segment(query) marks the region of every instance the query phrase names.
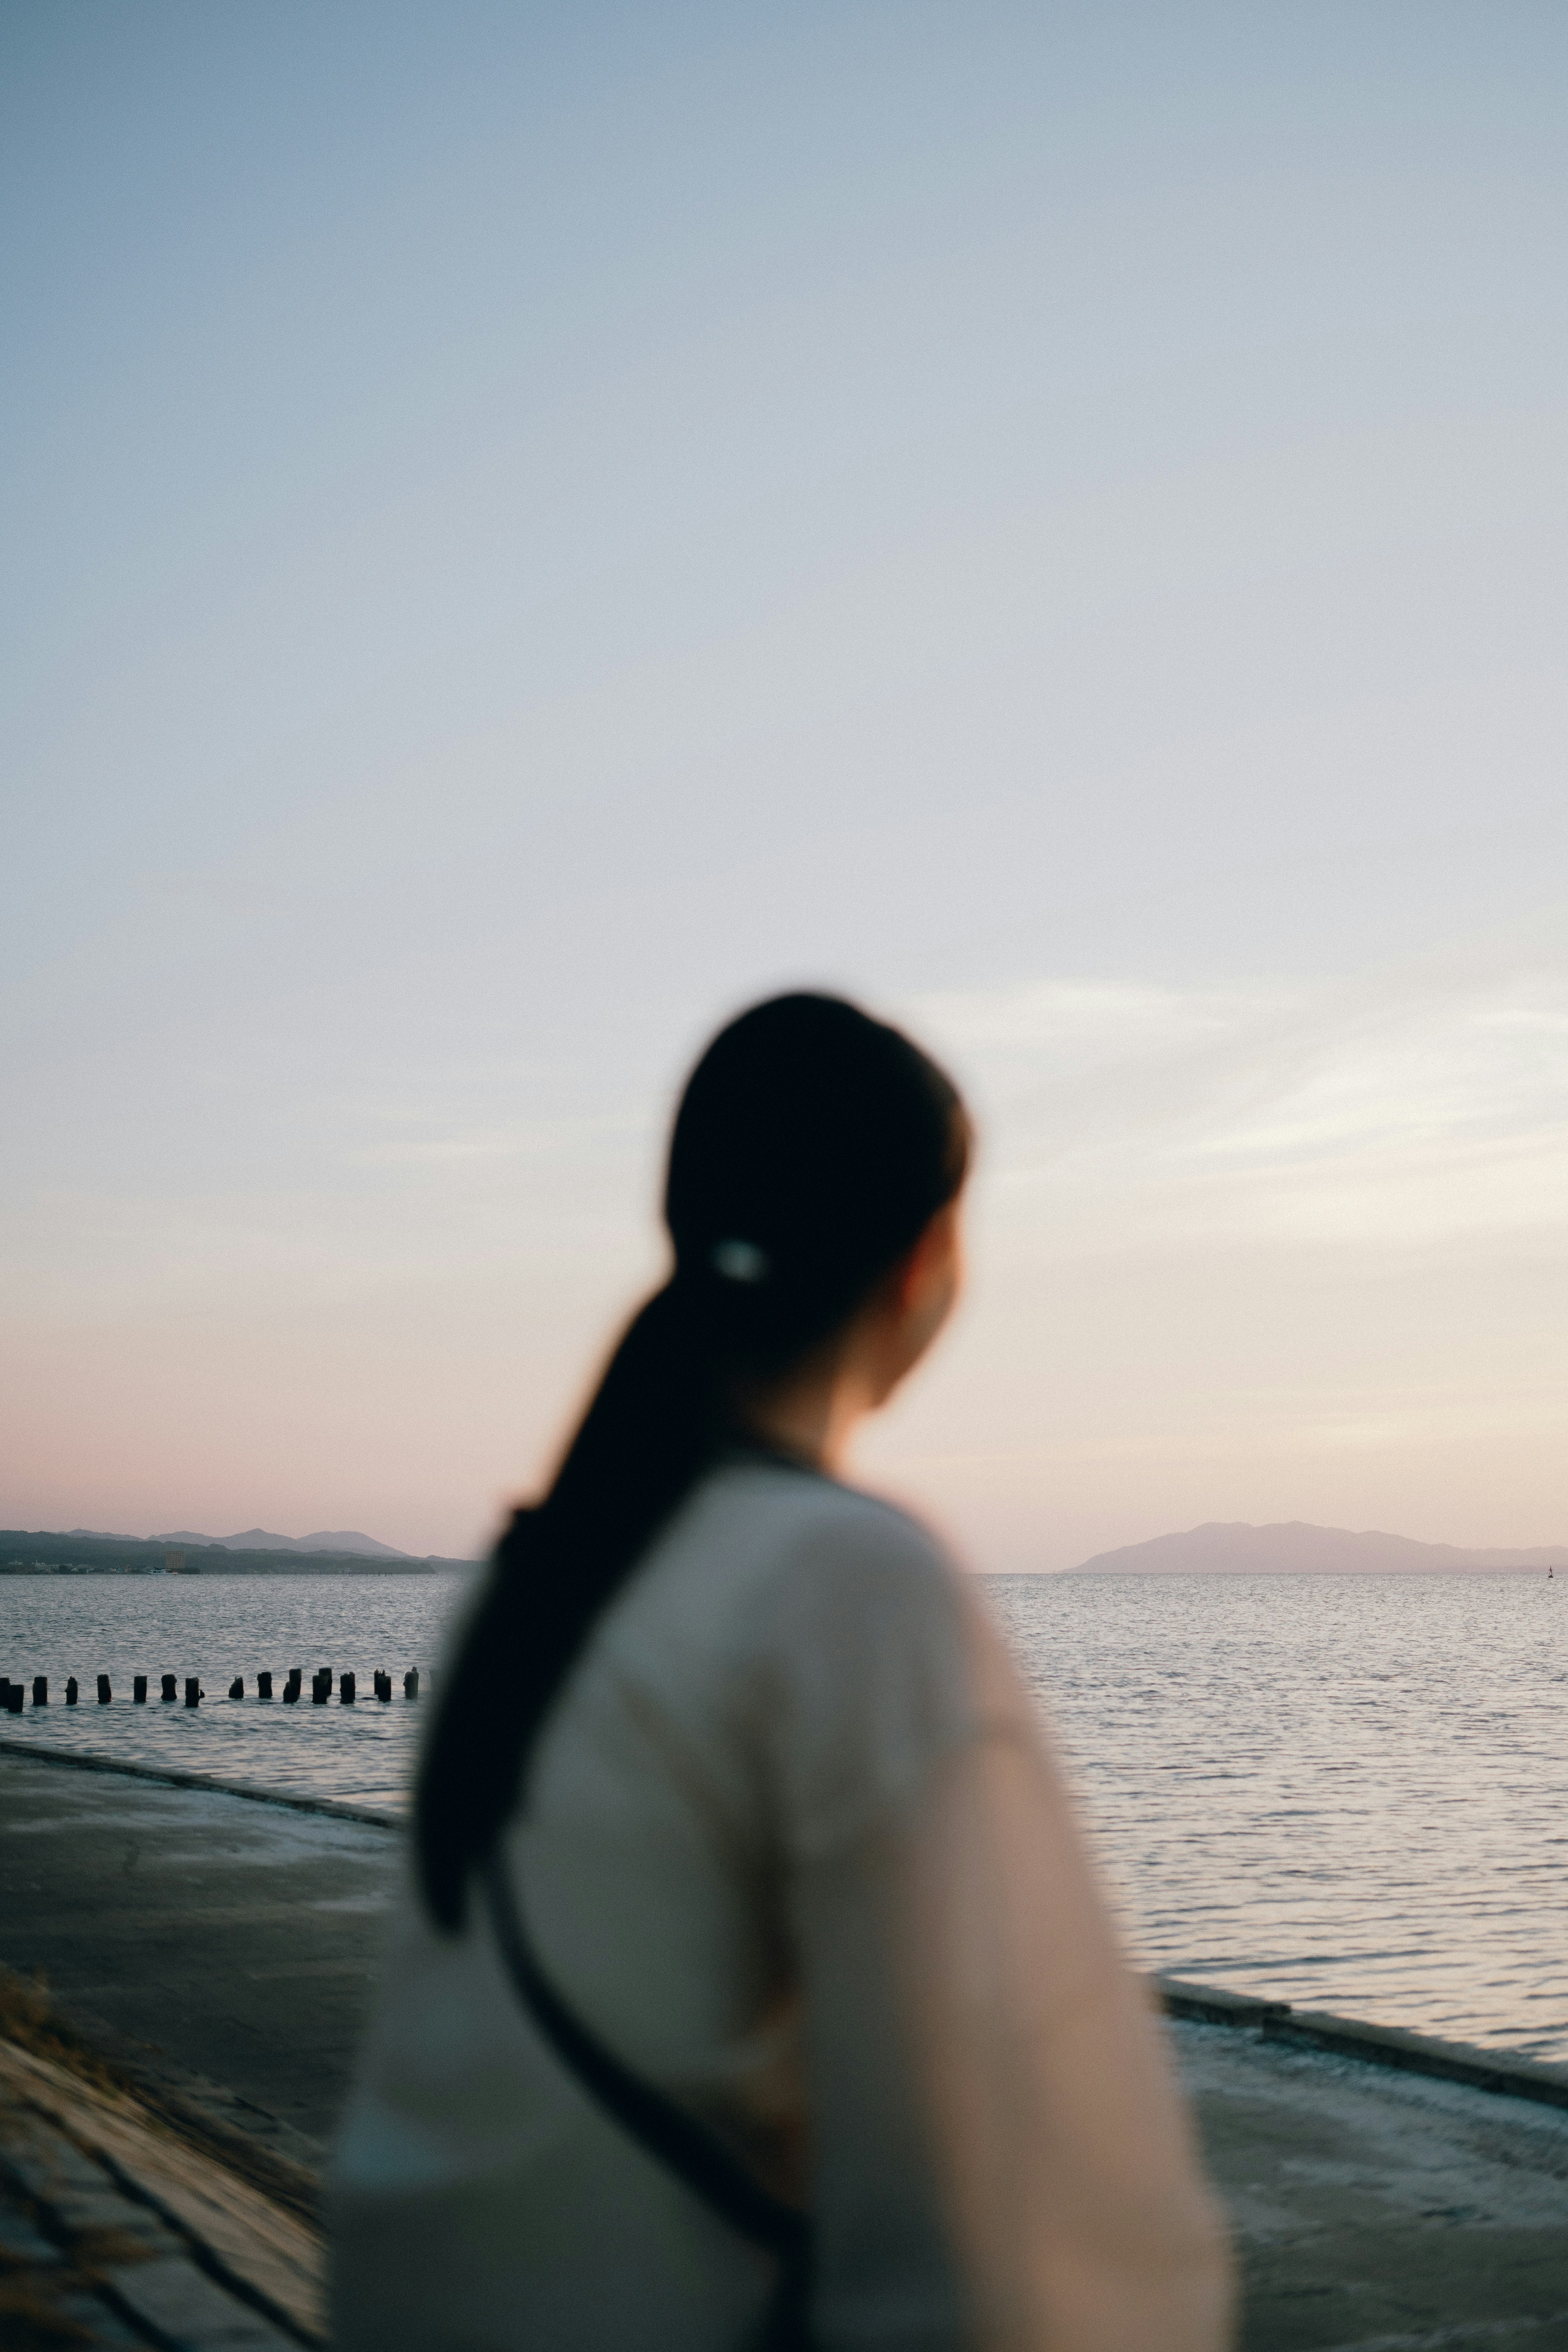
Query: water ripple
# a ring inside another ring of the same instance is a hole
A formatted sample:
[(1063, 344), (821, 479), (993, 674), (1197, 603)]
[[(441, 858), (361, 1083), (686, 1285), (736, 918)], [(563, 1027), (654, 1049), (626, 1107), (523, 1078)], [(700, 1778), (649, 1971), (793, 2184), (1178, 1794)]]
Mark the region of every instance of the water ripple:
[[(1555, 2058), (1568, 2057), (1564, 1862), (1568, 1835), (1568, 1585), (1523, 1577), (1264, 1577), (988, 1578), (989, 1593), (1028, 1681), (1050, 1713), (1133, 1953), (1142, 1964), (1276, 1998)], [(401, 1811), (424, 1708), (402, 1700), (404, 1667), (428, 1669), (464, 1581), (444, 1577), (5, 1580), (0, 1586), (0, 1672), (51, 1677), (51, 1706), (0, 1723), (27, 1739)], [(254, 1698), (256, 1669), (296, 1666), (354, 1670), (363, 1692), (377, 1666), (393, 1673), (396, 1698), (318, 1707)], [(209, 1696), (200, 1709), (128, 1703), (133, 1674), (200, 1675)], [(111, 1674), (114, 1705), (92, 1704), (97, 1673)], [(68, 1674), (81, 1680), (83, 1704), (60, 1705)], [(249, 1695), (236, 1704), (221, 1696), (238, 1672)]]

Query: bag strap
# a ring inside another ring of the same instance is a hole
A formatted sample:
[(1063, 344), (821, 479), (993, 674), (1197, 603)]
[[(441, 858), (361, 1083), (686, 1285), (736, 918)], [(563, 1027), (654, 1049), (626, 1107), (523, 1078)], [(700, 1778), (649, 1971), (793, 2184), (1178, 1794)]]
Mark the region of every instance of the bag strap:
[[(495, 1938), (522, 2004), (565, 2067), (634, 2139), (742, 2236), (776, 2256), (795, 2283), (804, 2280), (811, 2243), (808, 2217), (765, 2190), (704, 2126), (633, 2072), (586, 2027), (543, 1974), (532, 1949), (499, 1849), (484, 1864), (482, 1878)], [(789, 2302), (798, 2302), (799, 2284)]]

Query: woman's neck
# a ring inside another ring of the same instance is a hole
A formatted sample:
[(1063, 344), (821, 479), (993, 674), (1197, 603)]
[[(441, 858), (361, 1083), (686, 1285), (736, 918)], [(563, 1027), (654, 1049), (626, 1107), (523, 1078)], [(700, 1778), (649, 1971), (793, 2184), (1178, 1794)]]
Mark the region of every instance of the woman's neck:
[(856, 1428), (874, 1403), (853, 1355), (836, 1348), (827, 1360), (818, 1359), (795, 1369), (777, 1381), (760, 1386), (741, 1400), (743, 1423), (767, 1443), (833, 1475), (841, 1469)]

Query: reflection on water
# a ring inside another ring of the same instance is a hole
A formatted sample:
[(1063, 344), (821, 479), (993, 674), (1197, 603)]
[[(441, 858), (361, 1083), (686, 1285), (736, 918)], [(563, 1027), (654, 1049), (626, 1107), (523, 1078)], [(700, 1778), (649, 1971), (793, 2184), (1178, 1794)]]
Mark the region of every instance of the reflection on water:
[(1560, 2058), (1568, 2056), (1564, 1864), (1568, 1840), (1568, 1582), (1522, 1576), (1212, 1576), (991, 1579), (992, 1598), (1032, 1686), (1048, 1701), (1133, 1950), (1142, 1964), (1308, 2006)]
[[(1047, 1702), (1135, 1956), (1145, 1965), (1353, 2015), (1568, 2058), (1563, 1880), (1568, 1840), (1568, 1581), (1499, 1577), (1017, 1577), (986, 1580), (994, 1603), (1032, 1686)], [(5, 1735), (397, 1811), (403, 1804), (422, 1713), (402, 1698), (402, 1671), (417, 1664), (427, 1689), (444, 1624), (468, 1588), (458, 1577), (0, 1580), (0, 1673), (50, 1675), (51, 1706), (0, 1721)], [(353, 1669), (364, 1694), (377, 1666), (394, 1675), (394, 1703), (309, 1704), (311, 1671)], [(199, 1674), (208, 1696), (200, 1709), (129, 1703), (132, 1674)], [(304, 1667), (307, 1698), (296, 1707), (255, 1699), (256, 1670)], [(100, 1709), (92, 1700), (97, 1673), (110, 1674), (115, 1702)], [(81, 1681), (83, 1704), (61, 1705), (68, 1674)], [(236, 1673), (247, 1680), (243, 1703), (223, 1696)]]

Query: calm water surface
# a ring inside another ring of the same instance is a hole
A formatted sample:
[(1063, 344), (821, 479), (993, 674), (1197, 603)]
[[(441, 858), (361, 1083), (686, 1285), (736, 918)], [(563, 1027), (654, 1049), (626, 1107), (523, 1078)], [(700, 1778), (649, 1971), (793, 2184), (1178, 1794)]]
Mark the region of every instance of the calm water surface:
[(1305, 2005), (1563, 2059), (1568, 2052), (1568, 1581), (1525, 1576), (1214, 1576), (991, 1579), (992, 1599), (1031, 1685), (1048, 1705), (1136, 1954), (1145, 1965)]
[[(1295, 2002), (1568, 2058), (1568, 1583), (1525, 1577), (1182, 1577), (987, 1579), (991, 1599), (1031, 1686), (1047, 1706), (1135, 1956), (1143, 1964)], [(402, 1671), (417, 1664), (426, 1682), (464, 1580), (430, 1578), (0, 1579), (0, 1673), (50, 1675), (51, 1706), (0, 1723), (5, 1736), (401, 1810), (423, 1706), (403, 1701)], [(393, 1673), (394, 1704), (310, 1705), (309, 1676), (317, 1666)], [(133, 1673), (200, 1675), (208, 1696), (200, 1709), (128, 1703)], [(255, 1673), (303, 1666), (308, 1697), (296, 1707), (255, 1699)], [(97, 1673), (111, 1675), (114, 1704), (92, 1703)], [(68, 1674), (81, 1680), (83, 1705), (61, 1705)], [(222, 1696), (237, 1672), (250, 1694), (239, 1704)]]
[[(395, 1576), (29, 1577), (0, 1579), (0, 1672), (29, 1685), (25, 1715), (0, 1717), (0, 1735), (396, 1811), (404, 1805), (417, 1730), (443, 1630), (468, 1587), (465, 1576), (431, 1574)], [(310, 1675), (321, 1666), (354, 1672), (361, 1695), (353, 1706), (310, 1704)], [(297, 1706), (255, 1696), (257, 1671), (270, 1668), (280, 1695), (285, 1672), (297, 1664), (304, 1669), (304, 1696)], [(390, 1706), (370, 1696), (372, 1673), (382, 1666), (393, 1675), (395, 1697)], [(403, 1699), (402, 1675), (411, 1664), (421, 1669), (422, 1698), (412, 1706)], [(160, 1704), (159, 1679), (164, 1672), (177, 1675), (182, 1703)], [(206, 1696), (196, 1711), (183, 1706), (184, 1680), (197, 1675)], [(31, 1678), (40, 1673), (50, 1679), (47, 1708), (31, 1705)], [(110, 1676), (114, 1700), (106, 1707), (95, 1703), (96, 1676)], [(149, 1703), (132, 1703), (132, 1678), (149, 1675)], [(63, 1702), (69, 1675), (80, 1683), (81, 1703), (70, 1709)], [(244, 1676), (247, 1696), (233, 1704), (225, 1696), (236, 1675)]]

